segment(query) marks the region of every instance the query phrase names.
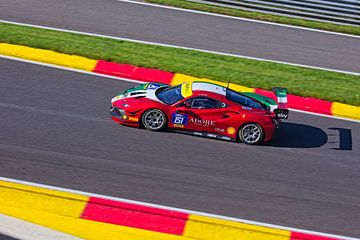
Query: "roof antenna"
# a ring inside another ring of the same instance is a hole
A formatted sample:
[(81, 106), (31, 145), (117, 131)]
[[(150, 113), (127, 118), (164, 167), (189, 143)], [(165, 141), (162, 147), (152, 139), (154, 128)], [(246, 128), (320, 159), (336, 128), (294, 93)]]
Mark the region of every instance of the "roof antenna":
[(226, 88), (229, 89), (230, 79), (228, 79)]

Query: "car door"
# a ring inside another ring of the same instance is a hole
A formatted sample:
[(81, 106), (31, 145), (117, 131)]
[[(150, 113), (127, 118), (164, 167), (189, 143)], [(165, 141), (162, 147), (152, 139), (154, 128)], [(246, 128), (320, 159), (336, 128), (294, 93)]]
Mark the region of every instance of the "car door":
[(172, 115), (171, 121), (174, 127), (197, 131), (215, 132), (215, 128), (219, 128), (221, 124), (221, 120), (224, 119), (225, 111), (226, 113), (227, 104), (216, 99), (205, 96), (198, 96), (186, 100), (179, 104), (175, 111)]

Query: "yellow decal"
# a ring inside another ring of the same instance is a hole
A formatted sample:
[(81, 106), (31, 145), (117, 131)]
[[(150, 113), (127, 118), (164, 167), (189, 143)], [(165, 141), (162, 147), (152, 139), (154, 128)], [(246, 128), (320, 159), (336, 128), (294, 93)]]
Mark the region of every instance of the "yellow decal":
[(234, 129), (236, 128), (230, 127), (228, 128), (227, 129), (227, 133), (232, 134), (234, 134), (236, 130)]
[[(179, 84), (192, 82), (197, 81), (212, 83), (220, 85), (224, 87), (228, 86), (227, 85), (227, 83), (205, 78), (197, 78), (192, 76), (176, 73), (174, 76), (174, 77), (171, 82), (171, 85), (174, 86)], [(229, 85), (230, 90), (231, 89), (240, 92), (255, 92), (255, 88), (250, 88), (235, 84), (231, 83)]]
[(184, 98), (186, 98), (192, 95), (192, 83), (183, 83), (181, 87), (181, 93)]
[(123, 115), (122, 118), (122, 119), (127, 120), (128, 119), (127, 115)]
[(174, 127), (183, 128), (184, 128), (184, 125), (178, 124), (173, 124)]

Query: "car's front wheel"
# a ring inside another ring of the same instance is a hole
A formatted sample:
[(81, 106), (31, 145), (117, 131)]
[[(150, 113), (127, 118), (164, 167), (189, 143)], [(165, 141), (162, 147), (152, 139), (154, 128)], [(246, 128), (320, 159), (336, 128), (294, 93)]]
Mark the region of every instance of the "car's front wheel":
[(239, 138), (243, 143), (251, 145), (256, 145), (261, 144), (264, 138), (264, 132), (262, 128), (259, 124), (253, 123), (249, 123), (245, 124), (239, 129), (238, 134)]
[(166, 116), (161, 110), (157, 109), (150, 109), (145, 112), (142, 117), (142, 123), (145, 128), (152, 131), (161, 131), (165, 129), (167, 124), (167, 120)]

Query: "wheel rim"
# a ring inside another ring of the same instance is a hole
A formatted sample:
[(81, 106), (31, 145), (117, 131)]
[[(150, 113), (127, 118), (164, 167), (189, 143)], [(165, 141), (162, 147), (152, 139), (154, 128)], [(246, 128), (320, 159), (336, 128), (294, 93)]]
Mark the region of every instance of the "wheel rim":
[(249, 124), (245, 126), (244, 126), (241, 131), (242, 136), (242, 140), (246, 143), (252, 144), (256, 143), (260, 140), (262, 136), (261, 132), (262, 132), (259, 126), (255, 124)]
[(147, 112), (144, 117), (144, 123), (146, 127), (153, 130), (157, 130), (161, 128), (163, 125), (164, 121), (164, 117), (162, 113), (158, 111), (154, 110)]

